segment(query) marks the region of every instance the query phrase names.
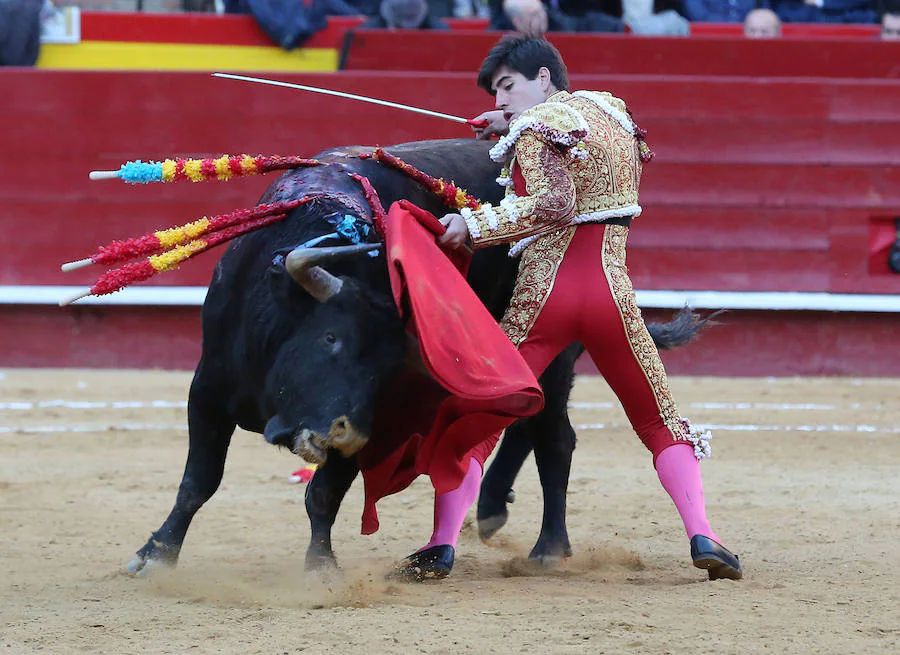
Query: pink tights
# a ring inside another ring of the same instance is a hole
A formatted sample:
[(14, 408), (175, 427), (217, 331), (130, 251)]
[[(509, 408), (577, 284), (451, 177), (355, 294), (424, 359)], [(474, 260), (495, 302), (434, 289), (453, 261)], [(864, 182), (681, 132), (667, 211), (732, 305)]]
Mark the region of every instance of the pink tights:
[[(721, 543), (707, 520), (700, 467), (690, 444), (679, 443), (664, 449), (656, 458), (656, 469), (660, 482), (673, 501), (681, 517), (688, 537), (701, 534)], [(482, 476), (482, 466), (472, 457), (469, 469), (461, 485), (455, 490), (435, 496), (434, 511), (434, 529), (430, 540), (420, 551), (439, 545), (449, 545), (455, 548), (465, 516), (477, 497)]]
[(434, 512), (434, 529), (430, 540), (420, 551), (439, 545), (449, 545), (455, 548), (463, 522), (468, 511), (477, 498), (482, 476), (482, 467), (476, 459), (471, 458), (469, 469), (459, 487), (452, 491), (435, 495)]
[(692, 444), (680, 443), (664, 449), (656, 458), (656, 469), (661, 483), (675, 504), (684, 524), (689, 539), (699, 533), (721, 543), (711, 528), (707, 519), (699, 461), (695, 457)]

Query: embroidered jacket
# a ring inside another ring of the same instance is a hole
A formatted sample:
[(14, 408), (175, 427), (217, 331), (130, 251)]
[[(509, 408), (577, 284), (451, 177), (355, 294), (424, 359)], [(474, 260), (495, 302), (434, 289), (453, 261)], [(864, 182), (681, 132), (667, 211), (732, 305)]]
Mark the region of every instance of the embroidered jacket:
[(508, 162), (498, 182), (507, 186), (505, 199), (496, 208), (486, 202), (476, 210), (462, 209), (473, 244), (478, 247), (518, 241), (509, 254), (515, 256), (536, 239), (564, 227), (616, 217), (637, 217), (641, 212), (638, 196), (643, 154), (649, 153), (626, 109), (623, 101), (605, 92), (578, 91), (573, 94), (560, 90), (545, 101), (522, 113), (510, 126), (509, 134), (501, 138), (490, 153), (493, 160)]

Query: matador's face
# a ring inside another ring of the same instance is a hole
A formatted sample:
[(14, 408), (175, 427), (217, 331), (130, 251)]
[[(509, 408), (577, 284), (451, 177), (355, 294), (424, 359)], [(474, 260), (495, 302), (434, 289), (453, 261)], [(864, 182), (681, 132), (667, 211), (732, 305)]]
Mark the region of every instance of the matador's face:
[(503, 66), (498, 69), (493, 78), (492, 87), (496, 94), (495, 106), (504, 111), (504, 116), (507, 122), (511, 122), (525, 111), (546, 100), (556, 89), (551, 83), (549, 70), (542, 67), (534, 80), (530, 80), (520, 73)]

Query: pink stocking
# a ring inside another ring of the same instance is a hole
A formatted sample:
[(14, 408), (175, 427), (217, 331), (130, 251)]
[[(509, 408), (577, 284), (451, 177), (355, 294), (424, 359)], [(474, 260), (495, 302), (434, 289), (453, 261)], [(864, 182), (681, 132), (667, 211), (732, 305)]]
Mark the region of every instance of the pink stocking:
[(693, 446), (685, 443), (671, 446), (664, 449), (656, 458), (656, 469), (661, 483), (674, 502), (683, 522), (689, 539), (698, 533), (721, 543), (709, 524), (706, 515), (701, 473), (699, 463), (694, 454)]
[(482, 476), (482, 467), (476, 459), (471, 458), (469, 469), (463, 481), (457, 489), (441, 494), (436, 494), (434, 505), (434, 529), (429, 543), (420, 550), (424, 550), (439, 545), (449, 545), (455, 548), (465, 516), (477, 497)]

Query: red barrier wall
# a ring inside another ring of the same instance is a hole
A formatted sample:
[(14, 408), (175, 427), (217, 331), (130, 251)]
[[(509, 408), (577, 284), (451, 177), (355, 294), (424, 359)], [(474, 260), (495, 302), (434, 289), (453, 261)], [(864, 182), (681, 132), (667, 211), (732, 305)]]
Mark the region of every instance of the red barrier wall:
[[(900, 293), (900, 277), (869, 261), (876, 219), (883, 228), (900, 210), (900, 81), (878, 81), (572, 76), (576, 88), (608, 88), (628, 101), (658, 156), (646, 167), (642, 198), (646, 210), (633, 233), (629, 264), (636, 288)], [(0, 183), (5, 251), (0, 261), (0, 285), (90, 285), (98, 270), (59, 273), (59, 263), (86, 256), (99, 244), (253, 204), (273, 176), (218, 183), (130, 186), (115, 182), (88, 182), (89, 169), (115, 169), (126, 160), (247, 153), (311, 155), (329, 146), (352, 143), (384, 144), (424, 138), (467, 136), (466, 128), (449, 122), (321, 96), (214, 79), (199, 73), (139, 73), (0, 70), (0, 88), (11, 89), (0, 109), (3, 125), (15, 127), (0, 132), (0, 150), (5, 153)], [(900, 375), (900, 358), (885, 357), (896, 337), (896, 315), (732, 312), (729, 327), (709, 334), (697, 347), (669, 355), (676, 372), (771, 375), (828, 372)], [(0, 366), (27, 365), (192, 367), (200, 348), (196, 308), (4, 307), (1, 331), (8, 349), (0, 354)], [(281, 79), (357, 92), (470, 117), (488, 107), (487, 98), (473, 87), (470, 74), (344, 73), (332, 75), (284, 75)], [(205, 285), (219, 253), (213, 250), (176, 272), (159, 275), (154, 285)]]
[[(766, 40), (708, 36), (693, 36), (689, 38), (638, 37), (626, 34), (592, 34), (550, 33), (547, 38), (559, 49), (571, 73), (591, 74), (654, 75), (698, 75), (776, 77), (900, 78), (900, 42), (857, 39), (832, 40), (816, 39), (788, 39)], [(344, 70), (476, 72), (489, 49), (497, 40), (499, 34), (479, 31), (456, 31), (440, 34), (409, 30), (401, 34), (384, 30), (357, 30), (344, 57)]]
[[(646, 168), (641, 198), (646, 210), (633, 237), (632, 268), (639, 288), (872, 292), (900, 292), (896, 276), (868, 275), (869, 219), (900, 215), (900, 82), (776, 81), (745, 83), (739, 80), (690, 80), (575, 77), (577, 86), (609, 88), (629, 101), (658, 155)], [(467, 128), (448, 122), (394, 110), (283, 89), (252, 86), (195, 73), (146, 74), (99, 72), (1, 71), (0, 82), (15, 90), (0, 111), (5, 124), (17, 127), (0, 135), (0, 149), (16, 155), (0, 179), (0, 198), (11, 226), (6, 233), (22, 245), (0, 261), (0, 284), (79, 284), (92, 282), (92, 270), (63, 275), (50, 263), (82, 258), (101, 243), (187, 222), (200, 216), (252, 205), (272, 177), (215, 183), (133, 186), (115, 182), (88, 182), (91, 169), (115, 169), (125, 160), (243, 153), (311, 155), (337, 143), (385, 144), (423, 138), (466, 136)], [(408, 74), (347, 73), (338, 75), (294, 75), (285, 79), (421, 104), (461, 115), (473, 115), (485, 107), (484, 97), (460, 74), (423, 78)], [(204, 284), (217, 254), (208, 254), (178, 272), (159, 276), (158, 284)], [(66, 234), (65, 240), (47, 240), (47, 234)]]
[[(719, 325), (705, 331), (699, 340), (683, 348), (662, 353), (668, 371), (674, 375), (755, 376), (836, 375), (900, 377), (900, 358), (894, 357), (897, 341), (897, 314), (734, 311), (722, 317)], [(199, 358), (201, 339), (199, 307), (154, 308), (75, 306), (64, 309), (47, 306), (0, 307), (0, 367), (151, 368), (193, 370)], [(667, 311), (644, 311), (647, 320), (666, 320), (672, 313)], [(576, 369), (581, 373), (596, 372), (589, 359), (582, 359)]]

